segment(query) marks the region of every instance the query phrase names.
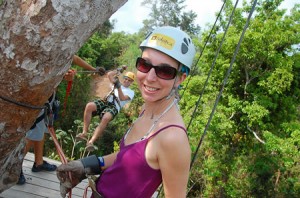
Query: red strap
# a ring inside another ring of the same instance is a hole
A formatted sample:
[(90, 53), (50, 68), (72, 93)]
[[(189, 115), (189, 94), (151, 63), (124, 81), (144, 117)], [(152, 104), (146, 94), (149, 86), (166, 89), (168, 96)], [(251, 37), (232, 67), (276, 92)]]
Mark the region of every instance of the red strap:
[(66, 89), (66, 93), (64, 101), (64, 106), (63, 117), (65, 115), (66, 111), (67, 104), (68, 98), (70, 94), (72, 86), (73, 81), (68, 81), (68, 84)]
[(87, 198), (87, 195), (89, 186), (87, 185), (84, 190), (83, 198)]
[(64, 101), (64, 107), (63, 116), (65, 115), (66, 111), (66, 109), (68, 98), (70, 94), (72, 86), (73, 80), (76, 74), (76, 70), (72, 69), (69, 69), (67, 73), (65, 74), (64, 79), (69, 82), (68, 83), (66, 90), (66, 93)]

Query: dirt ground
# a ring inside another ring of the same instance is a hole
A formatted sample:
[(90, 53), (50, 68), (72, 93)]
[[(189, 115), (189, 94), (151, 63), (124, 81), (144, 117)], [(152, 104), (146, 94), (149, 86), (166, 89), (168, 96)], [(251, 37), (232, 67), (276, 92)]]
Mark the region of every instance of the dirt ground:
[(101, 76), (97, 75), (93, 75), (92, 78), (93, 79), (91, 83), (92, 91), (92, 95), (97, 97), (104, 98), (111, 90), (111, 85), (109, 79), (105, 76), (107, 75)]

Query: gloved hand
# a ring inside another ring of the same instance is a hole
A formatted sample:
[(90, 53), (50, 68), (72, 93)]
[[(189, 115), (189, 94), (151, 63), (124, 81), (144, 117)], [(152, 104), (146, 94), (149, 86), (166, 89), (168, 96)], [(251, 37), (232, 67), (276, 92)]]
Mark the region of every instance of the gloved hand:
[(117, 88), (117, 89), (121, 87), (121, 84), (118, 77), (115, 77), (114, 82), (115, 88)]
[(126, 65), (122, 65), (122, 67), (121, 68), (117, 68), (117, 71), (121, 73), (123, 73), (123, 71), (127, 69), (127, 66)]
[[(100, 174), (101, 172), (101, 167), (98, 159), (95, 154), (82, 159), (69, 162), (66, 164), (59, 165), (56, 171), (57, 172), (57, 176), (60, 181), (60, 192), (62, 197), (65, 197), (68, 192), (74, 187), (82, 181), (82, 180), (87, 178), (87, 175), (93, 175)], [(71, 181), (70, 179), (69, 174), (70, 172), (71, 177)]]
[(97, 73), (101, 76), (103, 76), (104, 75), (106, 71), (104, 67), (96, 67), (96, 73)]
[[(85, 175), (84, 167), (81, 161), (79, 160), (75, 160), (77, 161), (72, 161), (66, 164), (61, 164), (63, 165), (58, 166), (57, 171), (57, 176), (60, 181), (60, 192), (62, 197), (64, 198), (69, 191), (78, 184), (84, 179), (86, 178), (86, 173)], [(71, 181), (70, 179), (69, 174), (70, 172), (71, 177)]]
[(73, 81), (74, 78), (76, 74), (76, 70), (72, 69), (69, 69), (67, 73), (64, 75), (64, 79), (68, 81)]

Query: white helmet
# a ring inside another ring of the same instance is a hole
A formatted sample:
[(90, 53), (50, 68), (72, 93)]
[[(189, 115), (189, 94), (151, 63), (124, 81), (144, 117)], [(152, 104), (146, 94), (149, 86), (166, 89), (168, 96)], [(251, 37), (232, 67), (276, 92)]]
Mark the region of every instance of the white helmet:
[(145, 47), (153, 48), (166, 54), (173, 58), (185, 66), (190, 70), (192, 65), (193, 60), (196, 52), (195, 47), (189, 35), (184, 32), (178, 28), (167, 26), (163, 26), (165, 27), (159, 27), (154, 30), (147, 35), (144, 41), (140, 44), (140, 48), (142, 49)]

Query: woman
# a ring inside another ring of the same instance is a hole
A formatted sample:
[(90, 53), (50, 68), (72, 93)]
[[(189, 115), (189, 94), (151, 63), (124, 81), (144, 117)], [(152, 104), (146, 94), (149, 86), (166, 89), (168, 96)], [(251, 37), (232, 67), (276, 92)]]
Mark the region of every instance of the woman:
[[(143, 110), (141, 114), (126, 133), (121, 142), (120, 151), (103, 157), (90, 156), (58, 167), (57, 173), (58, 177), (62, 183), (62, 196), (64, 196), (70, 187), (74, 187), (83, 179), (85, 174), (98, 174), (104, 170), (96, 183), (97, 192), (93, 192), (94, 196), (113, 198), (118, 197), (142, 198), (151, 197), (162, 182), (164, 189), (165, 197), (185, 197), (189, 174), (190, 158), (191, 153), (184, 123), (177, 106), (176, 92), (178, 87), (186, 77), (190, 69), (195, 53), (195, 48), (189, 36), (179, 29), (172, 27), (160, 27), (150, 33), (140, 46), (142, 50), (142, 55), (136, 60), (137, 74), (137, 80), (144, 102)], [(67, 175), (67, 171), (71, 172), (73, 177), (72, 184), (70, 183)]]

